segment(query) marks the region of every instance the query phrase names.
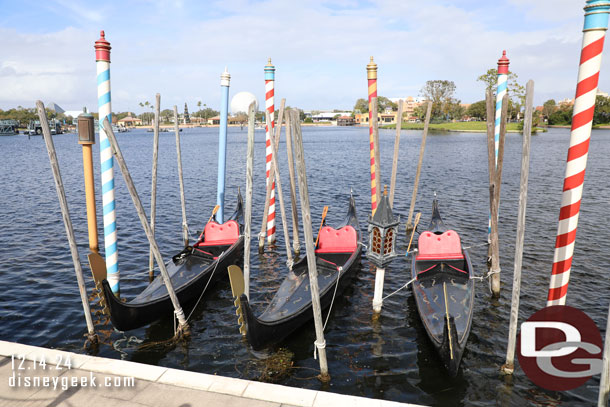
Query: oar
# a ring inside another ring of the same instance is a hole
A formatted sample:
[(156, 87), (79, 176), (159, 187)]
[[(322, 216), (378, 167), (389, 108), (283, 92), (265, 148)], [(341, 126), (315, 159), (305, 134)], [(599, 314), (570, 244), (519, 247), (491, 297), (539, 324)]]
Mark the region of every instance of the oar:
[[(220, 205), (216, 205), (214, 208), (210, 217), (206, 223), (206, 225), (211, 222), (212, 219), (219, 209), (220, 207)], [(199, 237), (199, 239), (201, 239), (203, 235), (203, 230)], [(205, 227), (204, 228), (205, 230)]]
[(316, 239), (315, 246), (313, 247), (317, 247), (319, 239), (319, 235), (324, 223), (329, 207), (330, 206), (324, 206), (322, 214), (322, 218), (318, 233)]
[(448, 305), (446, 288), (446, 284), (444, 281), (443, 283), (444, 298), (445, 304), (446, 316), (448, 331), (449, 348), (450, 352), (450, 356), (453, 361), (453, 355), (453, 351), (452, 340), (450, 322)]
[(410, 239), (407, 250), (407, 256), (408, 256), (410, 249), (414, 236), (415, 231), (418, 224), (420, 220), (421, 216), (421, 212), (418, 212), (416, 215), (414, 222), (414, 225), (411, 234)]

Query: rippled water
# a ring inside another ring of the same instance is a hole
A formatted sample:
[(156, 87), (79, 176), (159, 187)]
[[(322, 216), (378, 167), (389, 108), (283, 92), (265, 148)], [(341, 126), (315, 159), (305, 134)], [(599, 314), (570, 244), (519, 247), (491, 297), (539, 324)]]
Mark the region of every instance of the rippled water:
[[(325, 333), (332, 384), (324, 388), (314, 377), (318, 366), (312, 355), (315, 336), (312, 322), (293, 334), (284, 345), (295, 354), (293, 373), (282, 384), (392, 400), (435, 405), (592, 405), (597, 399), (599, 375), (575, 391), (556, 393), (537, 388), (518, 367), (512, 379), (501, 377), (498, 369), (505, 361), (519, 184), (521, 134), (507, 135), (500, 215), (502, 294), (499, 300), (491, 299), (486, 283), (477, 283), (473, 327), (459, 374), (454, 380), (445, 375), (420, 323), (410, 290), (404, 290), (385, 301), (380, 321), (371, 321), (374, 270), (365, 257), (351, 287), (336, 301)], [(0, 210), (0, 339), (81, 352), (86, 327), (46, 150), (41, 137), (0, 137), (2, 168)], [(261, 368), (254, 362), (267, 354), (253, 352), (238, 333), (228, 281), (210, 288), (191, 318), (192, 336), (188, 344), (168, 348), (142, 346), (172, 336), (172, 322), (170, 317), (124, 335), (98, 323), (97, 329), (108, 336), (97, 355), (233, 377), (257, 378)], [(446, 224), (460, 232), (465, 245), (485, 243), (488, 214), (486, 139), (484, 134), (431, 133), (428, 138), (416, 210), (423, 212), (422, 221), (425, 226), (430, 218), (433, 191), (437, 191)], [(545, 305), (569, 135), (568, 129), (552, 129), (533, 138), (520, 316), (522, 320)], [(610, 171), (610, 131), (595, 130), (592, 137), (568, 302), (586, 312), (604, 330), (608, 306), (610, 233), (605, 229), (610, 195), (607, 179)], [(323, 206), (330, 205), (328, 224), (340, 221), (345, 214), (350, 188), (354, 191), (363, 231), (370, 210), (368, 128), (307, 128), (303, 129), (313, 222), (317, 226)], [(193, 234), (204, 225), (216, 201), (217, 129), (185, 129), (181, 136), (188, 220)], [(118, 168), (115, 172), (121, 296), (132, 298), (147, 285), (148, 244)], [(181, 249), (181, 221), (174, 134), (161, 132), (160, 141), (157, 222), (157, 239), (166, 260)], [(54, 137), (89, 291), (94, 288), (85, 259), (88, 249), (80, 147), (74, 135), (59, 135)], [(261, 256), (253, 249), (252, 304), (260, 313), (283, 278), (285, 257), (281, 227), (278, 223), (278, 247)], [(149, 205), (152, 146), (152, 133), (137, 131), (117, 135), (119, 142), (145, 207)], [(395, 211), (406, 219), (422, 133), (402, 131)], [(232, 209), (238, 186), (245, 190), (246, 129), (229, 128), (227, 206)], [(264, 132), (256, 131), (255, 161), (254, 232), (259, 232), (264, 200)], [(400, 256), (386, 269), (386, 294), (409, 281), (409, 262)], [(382, 182), (389, 183), (395, 131), (380, 131)], [(486, 247), (470, 251), (478, 275), (485, 272)], [(285, 146), (282, 141), (280, 157), (284, 189), (289, 190)], [(408, 243), (403, 230), (398, 246), (403, 253)], [(99, 161), (97, 145), (93, 155), (99, 184)]]

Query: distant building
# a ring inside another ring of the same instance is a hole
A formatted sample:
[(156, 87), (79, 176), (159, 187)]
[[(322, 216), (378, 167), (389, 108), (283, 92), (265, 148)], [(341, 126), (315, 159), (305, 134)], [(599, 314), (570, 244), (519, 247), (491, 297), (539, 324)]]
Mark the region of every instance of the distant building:
[(131, 113), (128, 113), (128, 115), (122, 119), (118, 120), (117, 123), (119, 126), (128, 127), (133, 127), (142, 125), (142, 120), (138, 118), (134, 117), (131, 116)]
[(346, 116), (348, 115), (344, 116), (340, 116), (338, 119), (337, 117), (337, 125), (340, 126), (351, 126), (355, 124), (354, 118), (351, 116)]

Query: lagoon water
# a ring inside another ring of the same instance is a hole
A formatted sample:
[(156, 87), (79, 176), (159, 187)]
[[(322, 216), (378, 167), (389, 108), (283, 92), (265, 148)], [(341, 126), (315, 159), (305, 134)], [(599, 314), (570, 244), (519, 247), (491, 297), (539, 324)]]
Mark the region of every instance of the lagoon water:
[[(315, 378), (318, 362), (313, 359), (314, 323), (309, 323), (286, 340), (283, 346), (294, 353), (292, 371), (280, 384), (390, 400), (441, 406), (459, 405), (553, 405), (570, 406), (593, 405), (597, 400), (599, 374), (580, 388), (567, 392), (548, 392), (534, 385), (517, 365), (514, 377), (506, 379), (498, 372), (505, 359), (510, 308), (522, 138), (520, 134), (511, 133), (507, 136), (501, 197), (500, 228), (502, 297), (492, 300), (486, 282), (477, 283), (473, 327), (457, 378), (447, 378), (423, 329), (410, 290), (404, 290), (385, 301), (379, 322), (371, 321), (374, 269), (365, 256), (351, 286), (336, 300), (325, 332), (331, 383), (325, 387)], [(0, 339), (81, 352), (86, 326), (46, 150), (41, 137), (0, 137), (1, 180), (0, 224)], [(105, 317), (94, 316), (103, 341), (96, 355), (220, 375), (256, 379), (263, 373), (260, 360), (272, 352), (253, 352), (238, 332), (228, 280), (210, 288), (191, 316), (192, 335), (188, 343), (170, 347), (154, 344), (172, 337), (173, 321), (168, 317), (141, 329), (124, 333), (113, 331)], [(416, 210), (422, 212), (422, 227), (428, 224), (435, 190), (445, 222), (460, 233), (465, 246), (486, 242), (488, 211), (487, 136), (476, 133), (429, 133)], [(610, 233), (607, 227), (610, 196), (610, 131), (593, 130), (568, 300), (568, 304), (586, 312), (604, 332), (609, 300)], [(548, 132), (533, 136), (521, 299), (520, 322), (545, 305), (569, 138), (569, 129), (552, 129)], [(361, 228), (366, 239), (366, 222), (370, 209), (368, 128), (304, 127), (303, 134), (314, 228), (319, 224), (323, 205), (330, 205), (327, 222), (330, 226), (343, 219), (351, 188), (355, 196)], [(188, 221), (192, 237), (202, 228), (216, 202), (217, 128), (185, 129), (181, 134)], [(122, 297), (131, 299), (148, 284), (148, 244), (119, 170), (115, 166), (119, 261)], [(181, 250), (181, 217), (174, 133), (160, 133), (156, 238), (166, 260)], [(74, 134), (54, 137), (89, 293), (94, 287), (86, 261), (88, 250), (81, 151)], [(251, 299), (257, 313), (262, 311), (286, 273), (281, 223), (278, 223), (278, 246), (259, 257), (254, 244)], [(138, 130), (116, 135), (138, 190), (148, 212), (151, 184), (152, 133)], [(404, 253), (408, 242), (404, 231), (421, 139), (420, 131), (402, 131), (395, 211), (402, 216), (399, 250)], [(233, 208), (238, 186), (245, 192), (246, 129), (229, 128), (226, 205)], [(253, 233), (259, 232), (264, 200), (264, 132), (256, 130)], [(403, 256), (396, 258), (386, 270), (386, 295), (409, 280), (409, 261)], [(380, 131), (382, 183), (389, 183), (395, 131)], [(479, 246), (470, 250), (477, 275), (485, 273), (486, 247)], [(102, 235), (99, 178), (99, 149), (94, 146), (99, 230)], [(280, 162), (285, 192), (289, 188), (285, 143), (281, 141)]]

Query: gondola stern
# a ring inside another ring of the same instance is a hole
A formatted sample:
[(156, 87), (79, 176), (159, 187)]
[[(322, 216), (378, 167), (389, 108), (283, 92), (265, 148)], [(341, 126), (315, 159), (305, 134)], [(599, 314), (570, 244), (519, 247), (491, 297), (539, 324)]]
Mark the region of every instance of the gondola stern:
[(445, 318), (443, 334), (443, 341), (439, 349), (439, 354), (447, 371), (451, 377), (456, 377), (458, 373), (464, 349), (464, 345), (459, 342), (455, 323), (453, 317), (450, 317), (448, 322)]
[(248, 341), (254, 350), (259, 350), (265, 347), (267, 343), (265, 340), (263, 330), (264, 328), (262, 324), (254, 314), (250, 305), (248, 298), (245, 294), (241, 294), (240, 299), (240, 305), (241, 307), (246, 329), (246, 336)]
[(125, 331), (137, 328), (134, 324), (134, 318), (131, 317), (132, 311), (129, 307), (126, 307), (124, 302), (114, 295), (107, 280), (103, 278), (102, 282), (103, 294), (110, 313), (110, 319), (113, 326), (120, 331)]

